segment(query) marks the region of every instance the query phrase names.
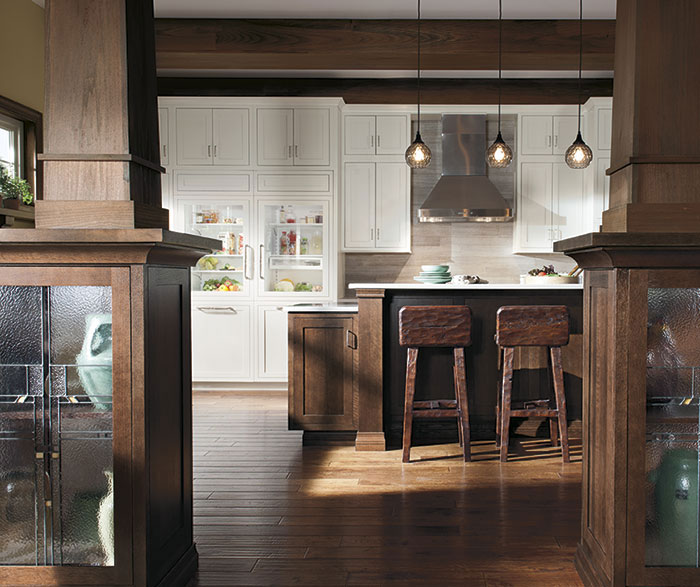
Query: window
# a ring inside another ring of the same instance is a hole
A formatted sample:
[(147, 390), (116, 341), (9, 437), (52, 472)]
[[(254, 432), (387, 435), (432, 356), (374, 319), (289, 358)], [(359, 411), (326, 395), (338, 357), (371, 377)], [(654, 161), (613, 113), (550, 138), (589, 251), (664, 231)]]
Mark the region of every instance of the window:
[(12, 175), (21, 177), (22, 173), (23, 133), (23, 122), (6, 116), (0, 115), (0, 164), (9, 169)]

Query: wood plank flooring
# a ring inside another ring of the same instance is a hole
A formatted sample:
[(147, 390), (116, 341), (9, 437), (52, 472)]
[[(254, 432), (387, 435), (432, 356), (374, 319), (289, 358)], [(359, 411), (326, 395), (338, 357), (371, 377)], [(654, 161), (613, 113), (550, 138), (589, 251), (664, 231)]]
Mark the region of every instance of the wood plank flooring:
[(192, 586), (275, 585), (341, 585), (582, 586), (572, 562), (580, 531), (580, 439), (572, 439), (572, 464), (562, 464), (560, 454), (542, 438), (514, 443), (509, 463), (500, 463), (493, 443), (473, 442), (473, 463), (462, 463), (458, 445), (412, 447), (411, 463), (402, 465), (400, 449), (379, 453), (356, 453), (352, 447), (301, 447), (301, 433), (287, 431), (287, 396), (282, 393), (198, 392), (194, 400), (194, 438), (195, 538), (200, 556), (200, 571)]

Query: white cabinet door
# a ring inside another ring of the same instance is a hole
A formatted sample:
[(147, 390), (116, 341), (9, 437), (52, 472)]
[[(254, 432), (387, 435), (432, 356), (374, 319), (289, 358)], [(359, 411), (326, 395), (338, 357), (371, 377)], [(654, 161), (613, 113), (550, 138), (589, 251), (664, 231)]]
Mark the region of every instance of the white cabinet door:
[(569, 238), (586, 232), (584, 225), (585, 218), (583, 185), (584, 175), (583, 170), (570, 168), (564, 163), (555, 163), (553, 167), (554, 208), (552, 218), (553, 240), (559, 240)]
[(375, 122), (375, 116), (361, 116), (352, 115), (344, 117), (344, 151), (345, 155), (375, 155), (375, 137), (376, 133)]
[(330, 110), (326, 108), (319, 109), (302, 108), (294, 110), (294, 165), (321, 166), (326, 166), (330, 164)]
[(177, 165), (209, 165), (213, 163), (212, 142), (212, 110), (199, 108), (176, 108), (176, 127)]
[(169, 131), (168, 124), (168, 108), (159, 108), (158, 111), (159, 133), (160, 156), (161, 166), (169, 166), (169, 156), (168, 152), (169, 144), (169, 139), (168, 135)]
[(287, 315), (281, 306), (259, 306), (257, 327), (258, 339), (257, 378), (267, 380), (273, 379), (283, 381), (287, 379), (288, 363), (288, 356)]
[(403, 155), (409, 145), (408, 132), (408, 119), (404, 116), (381, 115), (376, 117), (376, 155)]
[(551, 249), (552, 232), (551, 228), (552, 210), (552, 163), (522, 163), (521, 168), (521, 198), (518, 221), (520, 225), (520, 244), (522, 248), (537, 249)]
[(578, 130), (578, 118), (575, 116), (555, 116), (553, 122), (554, 133), (553, 146), (553, 154), (565, 154), (567, 150), (576, 138)]
[(407, 198), (408, 166), (404, 162), (399, 163), (376, 163), (376, 225), (375, 242), (378, 249), (393, 248), (403, 248), (408, 249), (410, 243), (406, 243), (408, 232), (407, 222), (410, 216), (407, 212), (407, 206), (411, 205)]
[(527, 115), (522, 115), (522, 124), (521, 155), (547, 155), (552, 154), (552, 146), (553, 142), (552, 138), (553, 130), (552, 126), (553, 122), (551, 116)]
[(344, 167), (344, 245), (348, 248), (374, 248), (375, 238), (374, 232), (375, 220), (375, 163), (346, 163)]
[(606, 175), (606, 171), (610, 166), (610, 157), (601, 157), (596, 160), (596, 172), (594, 184), (593, 205), (593, 219), (594, 225), (593, 229), (597, 231), (602, 223), (602, 214), (604, 210), (608, 209), (609, 205), (609, 197), (610, 177)]
[(229, 109), (213, 109), (213, 158), (214, 164), (223, 165), (249, 165), (249, 109), (238, 108)]
[(597, 143), (600, 150), (611, 150), (612, 119), (612, 109), (600, 109), (598, 112), (598, 139)]
[(294, 118), (292, 109), (272, 109), (262, 108), (257, 110), (258, 165), (265, 166), (265, 165), (284, 166), (293, 165), (293, 128)]
[(251, 379), (251, 306), (219, 301), (215, 302), (192, 302), (192, 343), (193, 381), (238, 381)]

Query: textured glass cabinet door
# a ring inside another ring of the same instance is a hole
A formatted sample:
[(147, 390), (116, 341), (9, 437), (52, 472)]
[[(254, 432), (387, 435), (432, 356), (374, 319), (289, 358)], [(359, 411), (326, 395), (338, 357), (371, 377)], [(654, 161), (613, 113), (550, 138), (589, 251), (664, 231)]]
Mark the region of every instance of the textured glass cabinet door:
[(0, 454), (0, 565), (42, 566), (63, 565), (114, 566), (114, 524), (112, 386), (112, 288), (108, 286), (60, 286), (0, 286)]
[(648, 293), (646, 384), (646, 487), (645, 564), (649, 567), (698, 567), (698, 520), (700, 499), (698, 470), (700, 375), (700, 288), (649, 288)]

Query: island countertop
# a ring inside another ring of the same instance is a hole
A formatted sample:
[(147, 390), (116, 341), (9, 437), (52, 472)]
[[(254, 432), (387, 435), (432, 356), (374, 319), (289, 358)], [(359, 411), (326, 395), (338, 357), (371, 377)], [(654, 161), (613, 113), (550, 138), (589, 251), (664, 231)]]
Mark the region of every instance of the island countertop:
[(428, 284), (414, 282), (410, 283), (351, 283), (348, 287), (353, 290), (364, 289), (407, 290), (556, 290), (583, 290), (583, 283), (565, 284), (542, 284), (496, 283), (462, 284), (455, 284), (451, 283), (443, 284)]

